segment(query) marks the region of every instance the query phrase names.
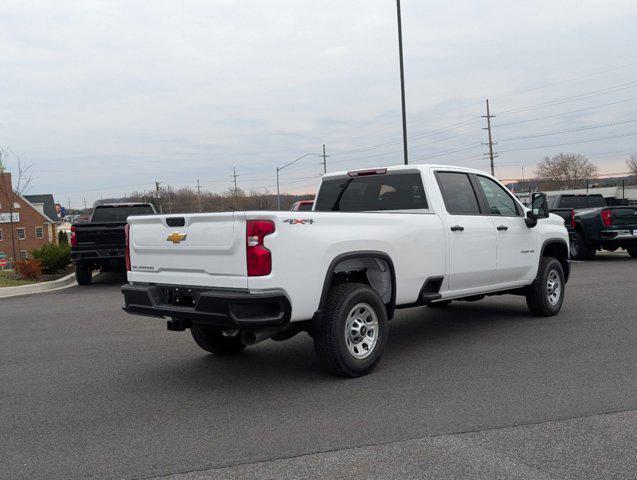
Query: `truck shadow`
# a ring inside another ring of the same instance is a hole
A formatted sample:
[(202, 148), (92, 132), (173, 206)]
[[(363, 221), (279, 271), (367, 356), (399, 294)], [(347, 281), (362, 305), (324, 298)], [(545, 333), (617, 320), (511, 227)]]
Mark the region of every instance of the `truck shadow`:
[[(314, 352), (312, 339), (304, 332), (288, 341), (278, 342), (268, 340), (248, 348), (240, 354), (232, 356), (218, 356), (202, 353), (196, 353), (180, 362), (158, 365), (146, 373), (148, 381), (175, 382), (178, 389), (215, 390), (222, 388), (240, 392), (246, 389), (271, 388), (273, 384), (308, 385), (349, 381), (366, 383), (375, 382), (387, 375), (404, 374), (404, 366), (408, 364), (425, 366), (429, 363), (434, 367), (438, 359), (432, 362), (431, 349), (455, 351), (457, 355), (463, 355), (463, 345), (479, 343), (482, 336), (493, 336), (494, 331), (504, 331), (519, 324), (535, 321), (523, 304), (484, 304), (460, 302), (445, 309), (419, 308), (401, 311), (395, 319), (390, 322), (388, 343), (379, 367), (369, 376), (348, 380), (332, 376), (323, 369)], [(200, 352), (194, 344), (192, 352)]]

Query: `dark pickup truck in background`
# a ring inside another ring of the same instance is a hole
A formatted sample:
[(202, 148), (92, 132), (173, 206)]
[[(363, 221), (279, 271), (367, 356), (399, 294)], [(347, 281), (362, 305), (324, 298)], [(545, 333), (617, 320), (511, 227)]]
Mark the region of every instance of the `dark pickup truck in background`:
[(589, 260), (593, 258), (598, 250), (615, 251), (620, 248), (626, 249), (631, 257), (637, 258), (637, 207), (623, 206), (608, 206), (602, 195), (598, 194), (584, 195), (568, 194), (548, 195), (548, 200), (550, 211), (562, 217), (569, 232), (571, 258), (578, 260)]
[(156, 211), (152, 204), (146, 203), (99, 204), (94, 210), (90, 222), (74, 224), (71, 228), (71, 256), (76, 268), (76, 279), (79, 285), (87, 285), (91, 283), (93, 270), (109, 271), (114, 270), (125, 271), (125, 228), (128, 216), (156, 214)]

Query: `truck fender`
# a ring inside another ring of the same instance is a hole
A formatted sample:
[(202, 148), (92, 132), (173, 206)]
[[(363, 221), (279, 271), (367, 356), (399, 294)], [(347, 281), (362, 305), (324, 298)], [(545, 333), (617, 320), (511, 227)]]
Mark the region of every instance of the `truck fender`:
[(543, 242), (540, 252), (540, 256), (538, 260), (538, 267), (542, 257), (549, 256), (556, 258), (562, 266), (564, 272), (565, 280), (568, 281), (570, 274), (570, 262), (569, 264), (570, 253), (569, 246), (566, 240), (559, 238), (551, 238), (553, 239), (548, 239)]
[[(368, 280), (371, 287), (382, 297), (387, 309), (388, 320), (392, 318), (395, 310), (396, 286), (396, 281), (394, 265), (392, 260), (386, 253), (378, 251), (354, 251), (340, 254), (333, 259), (326, 271), (318, 309), (313, 316), (316, 319), (320, 318), (321, 314), (324, 309), (332, 282), (340, 267), (347, 266), (350, 261), (353, 269), (366, 269), (365, 260), (374, 260), (382, 262), (381, 265), (386, 265), (386, 273), (379, 269), (380, 274), (368, 275)], [(386, 283), (386, 276), (389, 276), (390, 291), (387, 299), (387, 292), (381, 291), (381, 284)]]

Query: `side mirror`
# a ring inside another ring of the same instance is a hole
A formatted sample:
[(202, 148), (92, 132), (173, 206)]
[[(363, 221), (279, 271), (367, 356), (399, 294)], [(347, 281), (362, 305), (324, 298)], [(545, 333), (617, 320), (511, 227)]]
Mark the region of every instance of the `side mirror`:
[(531, 209), (527, 213), (525, 220), (526, 225), (530, 228), (535, 227), (539, 219), (549, 218), (549, 211), (548, 202), (546, 194), (542, 193), (533, 193), (530, 207)]

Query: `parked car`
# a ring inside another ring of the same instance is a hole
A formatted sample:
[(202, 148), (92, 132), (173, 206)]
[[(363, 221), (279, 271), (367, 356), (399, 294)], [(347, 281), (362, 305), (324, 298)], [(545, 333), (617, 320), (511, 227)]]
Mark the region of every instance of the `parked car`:
[(615, 251), (621, 248), (626, 250), (632, 258), (637, 258), (637, 207), (623, 206), (604, 206), (595, 208), (573, 211), (571, 215), (571, 255), (574, 259), (583, 260), (591, 260), (599, 250)]
[(294, 211), (311, 211), (315, 202), (312, 200), (300, 200), (302, 201), (298, 201), (293, 204), (291, 210)]
[(572, 226), (572, 219), (573, 213), (584, 209), (608, 206), (602, 194), (551, 194), (547, 196), (550, 212), (559, 215), (564, 219), (565, 225), (570, 233)]
[(168, 318), (168, 330), (181, 331), (189, 328), (196, 344), (214, 354), (234, 354), (264, 339), (285, 340), (304, 330), (313, 337), (316, 353), (330, 372), (351, 377), (367, 374), (379, 360), (389, 337), (387, 324), (397, 309), (426, 305), (443, 307), (456, 300), (478, 300), (488, 295), (514, 294), (524, 296), (531, 314), (548, 317), (560, 312), (569, 275), (568, 234), (560, 217), (550, 214), (545, 194), (533, 194), (532, 210), (525, 207), (492, 176), (464, 167), (413, 165), (325, 174), (312, 212), (240, 212), (130, 217), (127, 241), (128, 283), (122, 287), (126, 313)]
[(99, 269), (103, 271), (110, 270), (125, 270), (125, 231), (126, 221), (129, 216), (155, 214), (156, 212), (151, 203), (121, 203), (119, 204), (106, 204), (96, 206), (89, 222), (85, 223), (77, 223), (71, 226), (71, 257), (75, 265), (77, 282), (81, 285), (87, 285), (91, 283), (93, 270)]

